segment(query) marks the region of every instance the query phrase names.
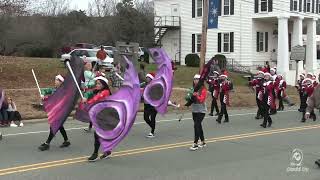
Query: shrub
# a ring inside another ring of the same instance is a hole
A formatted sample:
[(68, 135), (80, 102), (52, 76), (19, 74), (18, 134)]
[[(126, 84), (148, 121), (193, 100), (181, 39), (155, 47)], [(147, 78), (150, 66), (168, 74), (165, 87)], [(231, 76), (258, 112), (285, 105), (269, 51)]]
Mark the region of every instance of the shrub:
[(186, 66), (193, 67), (199, 67), (200, 65), (200, 56), (199, 58), (198, 54), (188, 54), (185, 58), (185, 62)]
[(41, 57), (52, 58), (54, 56), (54, 52), (53, 49), (52, 49), (48, 47), (34, 47), (32, 48), (31, 48), (27, 50), (26, 51), (25, 55), (29, 57)]

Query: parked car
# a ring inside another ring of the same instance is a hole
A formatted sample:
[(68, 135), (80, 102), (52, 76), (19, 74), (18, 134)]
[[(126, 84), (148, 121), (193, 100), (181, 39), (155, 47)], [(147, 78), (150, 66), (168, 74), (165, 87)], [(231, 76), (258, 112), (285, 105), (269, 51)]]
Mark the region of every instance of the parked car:
[(115, 47), (111, 46), (104, 46), (105, 51), (107, 52), (109, 56), (113, 58), (114, 56)]
[(93, 44), (85, 43), (78, 43), (72, 46), (66, 46), (61, 49), (62, 54), (66, 54), (70, 52), (75, 49), (93, 49), (97, 48), (97, 46)]
[[(71, 57), (74, 56), (79, 57), (84, 60), (84, 59), (89, 62), (99, 62), (99, 61), (96, 56), (97, 52), (100, 49), (75, 49), (70, 52), (70, 53), (62, 55), (60, 60), (61, 62), (65, 62), (67, 60), (71, 60)], [(114, 59), (108, 56), (107, 55), (106, 59), (101, 62), (100, 65), (107, 67), (107, 69), (109, 69), (113, 68), (113, 61)]]

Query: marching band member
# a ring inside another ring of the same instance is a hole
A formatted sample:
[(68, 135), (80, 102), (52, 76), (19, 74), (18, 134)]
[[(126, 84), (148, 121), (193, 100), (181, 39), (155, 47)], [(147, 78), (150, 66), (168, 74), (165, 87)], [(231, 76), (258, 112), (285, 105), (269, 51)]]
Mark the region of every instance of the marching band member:
[[(41, 96), (42, 100), (44, 100), (48, 98), (48, 96), (52, 95), (56, 90), (57, 89), (62, 85), (64, 81), (64, 77), (59, 74), (55, 78), (55, 87), (53, 88), (47, 88), (41, 89)], [(54, 135), (50, 127), (50, 132), (46, 142), (40, 145), (38, 149), (41, 151), (45, 151), (49, 149), (50, 147), (50, 143), (54, 137)], [(60, 148), (64, 148), (70, 146), (70, 142), (69, 142), (67, 134), (63, 126), (64, 125), (62, 125), (59, 130), (62, 135), (64, 139), (64, 141)]]
[[(80, 106), (80, 109), (83, 104), (92, 104), (98, 102), (106, 97), (110, 96), (111, 94), (111, 92), (108, 85), (108, 81), (105, 77), (99, 76), (94, 79), (96, 82), (96, 86), (94, 90), (93, 91), (89, 91), (84, 94), (84, 99), (82, 99), (82, 103), (78, 106)], [(94, 151), (93, 153), (88, 159), (89, 162), (93, 162), (97, 160), (98, 160), (98, 153), (100, 146), (99, 136), (95, 131), (94, 136), (94, 141), (95, 139), (94, 146)], [(111, 154), (111, 153), (109, 150), (108, 152), (104, 152), (104, 153), (100, 158), (100, 159), (104, 159), (108, 158)]]
[(213, 72), (213, 76), (209, 77), (209, 78), (207, 82), (209, 85), (209, 90), (211, 93), (212, 99), (211, 108), (209, 116), (213, 116), (213, 112), (215, 108), (216, 111), (216, 116), (219, 115), (219, 108), (217, 102), (217, 101), (219, 94), (220, 90), (220, 86), (218, 76), (219, 78), (219, 72), (215, 71)]
[[(198, 149), (198, 148), (202, 148), (206, 146), (205, 140), (202, 127), (202, 122), (205, 116), (205, 114), (207, 110), (206, 104), (205, 102), (207, 94), (207, 90), (205, 86), (203, 85), (199, 90), (198, 92), (193, 92), (192, 97), (189, 97), (194, 99), (194, 103), (190, 106), (192, 106), (192, 116), (194, 123), (194, 132), (195, 136), (194, 137), (194, 143), (190, 148), (190, 150), (194, 151)], [(193, 84), (193, 88), (196, 86), (199, 81), (200, 77), (199, 73), (194, 76)], [(201, 144), (198, 144), (199, 139), (201, 140)]]
[(220, 76), (221, 81), (220, 86), (220, 98), (221, 110), (217, 120), (216, 120), (220, 125), (223, 114), (225, 117), (224, 123), (225, 121), (225, 123), (229, 122), (229, 118), (227, 110), (227, 106), (230, 106), (229, 98), (230, 84), (231, 84), (230, 81), (227, 80), (228, 76), (223, 74), (221, 75)]
[(300, 79), (297, 81), (297, 85), (295, 86), (299, 94), (300, 104), (298, 111), (301, 112), (302, 112), (302, 104), (303, 92), (303, 88), (302, 83), (305, 77), (305, 74), (303, 73), (299, 75)]
[[(313, 81), (312, 79), (308, 78), (307, 78), (303, 80), (302, 85), (303, 94), (302, 95), (302, 105), (301, 110), (302, 114), (302, 118), (301, 122), (306, 122), (306, 111), (308, 106), (307, 102), (309, 97), (310, 98), (312, 95), (314, 90)], [(316, 116), (313, 110), (309, 112), (309, 114), (308, 119), (309, 117), (312, 118), (314, 122), (316, 120)]]
[[(151, 130), (151, 132), (145, 137), (149, 138), (153, 138), (155, 137), (154, 132), (155, 134), (156, 121), (156, 117), (158, 112), (157, 111), (153, 106), (144, 102), (144, 119), (146, 123), (150, 126)], [(155, 77), (155, 74), (153, 73), (148, 73), (146, 76), (146, 81), (145, 86), (151, 82)]]
[(259, 119), (263, 118), (262, 114), (261, 110), (262, 112), (262, 102), (259, 100), (258, 95), (260, 93), (262, 93), (263, 87), (264, 77), (264, 73), (263, 71), (259, 71), (254, 79), (249, 82), (249, 86), (250, 86), (255, 90), (256, 96), (255, 94), (256, 98), (256, 103), (258, 108), (256, 117), (255, 118), (255, 119)]
[[(262, 102), (262, 112), (264, 119), (263, 123), (260, 126), (264, 128), (269, 127), (272, 125), (272, 120), (269, 113), (270, 108), (273, 107), (274, 101), (274, 85), (272, 79), (272, 77), (270, 73), (265, 73), (264, 76), (265, 81), (263, 85), (263, 93), (261, 93), (259, 94), (259, 98)], [(268, 126), (267, 124), (268, 122)]]

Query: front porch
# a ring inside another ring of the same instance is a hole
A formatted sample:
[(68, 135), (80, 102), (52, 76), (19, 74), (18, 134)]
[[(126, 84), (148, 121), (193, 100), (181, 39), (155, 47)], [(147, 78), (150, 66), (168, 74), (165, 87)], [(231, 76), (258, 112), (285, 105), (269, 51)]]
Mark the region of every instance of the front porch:
[[(277, 17), (273, 17), (255, 18), (253, 21), (253, 29), (257, 31), (268, 32), (273, 32), (269, 34), (269, 38), (267, 43), (269, 47), (268, 53), (264, 53), (265, 58), (270, 61), (271, 67), (277, 67), (277, 73), (285, 76), (288, 83), (292, 85), (296, 82), (296, 70), (297, 68), (299, 73), (306, 72), (318, 73), (317, 57), (316, 34), (316, 23), (317, 19), (312, 17), (306, 18), (299, 16), (279, 16)], [(298, 45), (303, 46), (303, 30), (304, 26), (307, 30), (306, 31), (307, 40), (305, 45), (306, 49), (306, 54), (305, 61), (302, 61), (297, 64), (294, 60), (290, 60), (291, 48)], [(257, 45), (257, 49), (259, 49), (259, 39), (256, 39)], [(261, 53), (257, 56), (262, 56)]]

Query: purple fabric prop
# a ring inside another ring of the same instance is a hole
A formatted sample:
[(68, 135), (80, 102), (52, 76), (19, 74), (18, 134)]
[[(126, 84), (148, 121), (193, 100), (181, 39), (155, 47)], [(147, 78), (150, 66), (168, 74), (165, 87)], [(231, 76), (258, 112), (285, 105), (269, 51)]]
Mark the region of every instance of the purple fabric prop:
[(93, 105), (89, 111), (89, 115), (96, 132), (100, 138), (100, 141), (104, 152), (110, 151), (125, 138), (134, 123), (139, 106), (140, 96), (141, 98), (139, 83), (138, 75), (132, 63), (126, 58), (127, 65), (126, 70), (124, 76), (124, 81), (122, 86), (116, 93)]
[(85, 123), (89, 123), (91, 121), (90, 118), (89, 113), (88, 113), (90, 108), (95, 104), (90, 104), (92, 105), (83, 105), (83, 108), (78, 107), (76, 110), (75, 115), (75, 119)]
[(171, 95), (173, 82), (173, 74), (171, 60), (167, 54), (163, 49), (159, 48), (151, 48), (153, 49), (149, 49), (151, 55), (155, 61), (155, 62), (158, 66), (157, 72), (154, 79), (147, 85), (144, 91), (143, 95), (145, 102), (155, 107), (158, 112), (163, 115), (167, 112), (168, 102)]
[(3, 90), (1, 88), (0, 91), (0, 109), (1, 109), (4, 101), (5, 95)]
[[(64, 123), (76, 104), (79, 97), (80, 96), (71, 74), (69, 71), (63, 83), (55, 92), (55, 93), (48, 97), (48, 98), (44, 103), (44, 108), (48, 115), (48, 121), (52, 131), (54, 135)], [(83, 76), (83, 61), (79, 58), (77, 58), (73, 57), (70, 62), (71, 67), (78, 82), (80, 84), (82, 76)]]

